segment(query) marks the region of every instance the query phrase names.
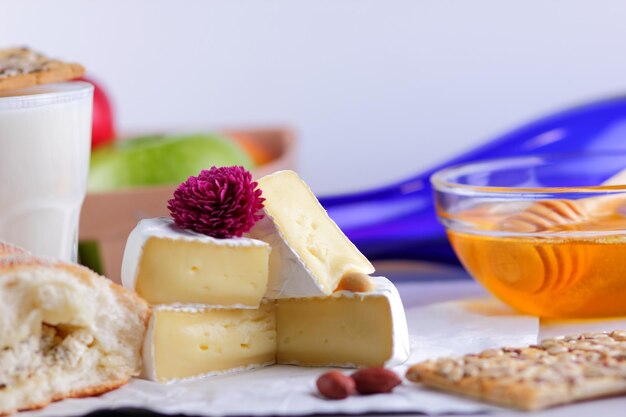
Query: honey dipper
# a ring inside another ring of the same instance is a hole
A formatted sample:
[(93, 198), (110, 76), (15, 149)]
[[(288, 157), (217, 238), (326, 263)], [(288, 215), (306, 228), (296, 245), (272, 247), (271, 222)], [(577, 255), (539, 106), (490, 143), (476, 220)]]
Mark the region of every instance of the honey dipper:
[[(519, 291), (538, 294), (561, 290), (574, 284), (586, 271), (589, 264), (585, 251), (576, 244), (567, 245), (549, 244), (543, 243), (538, 239), (536, 244), (513, 245), (509, 247), (506, 256), (507, 262), (503, 263), (501, 254), (485, 257), (490, 260), (489, 267), (494, 275), (499, 277), (506, 285)], [(495, 230), (521, 233), (526, 233), (569, 230), (576, 230), (580, 225), (601, 217), (616, 213), (622, 206), (626, 207), (626, 194), (593, 197), (576, 200), (557, 199), (553, 200), (542, 200), (531, 204), (522, 211), (499, 222), (496, 226)], [(626, 184), (626, 169), (601, 184), (605, 186)]]
[[(587, 222), (595, 218), (614, 214), (626, 201), (626, 194), (620, 194), (585, 198), (577, 200), (558, 199), (548, 200), (541, 200), (531, 204), (524, 210), (500, 222), (495, 230), (525, 233), (540, 232), (558, 229), (563, 230), (575, 229), (576, 224)], [(600, 186), (626, 185), (626, 168), (603, 182)]]
[(556, 228), (569, 228), (584, 221), (589, 218), (589, 213), (584, 206), (582, 208), (577, 202), (570, 200), (560, 199), (558, 200), (542, 200), (531, 204), (523, 211), (501, 221), (496, 228), (498, 230), (522, 233), (528, 233), (546, 231)]

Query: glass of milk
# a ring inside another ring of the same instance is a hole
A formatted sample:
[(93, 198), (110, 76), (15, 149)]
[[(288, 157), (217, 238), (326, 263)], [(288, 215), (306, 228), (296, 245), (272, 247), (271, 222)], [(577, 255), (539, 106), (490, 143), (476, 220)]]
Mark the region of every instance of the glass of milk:
[(67, 261), (76, 261), (78, 228), (81, 206), (85, 196), (90, 154), (93, 86), (85, 82), (66, 82), (38, 86), (26, 89), (0, 92), (0, 239), (20, 246), (34, 253)]

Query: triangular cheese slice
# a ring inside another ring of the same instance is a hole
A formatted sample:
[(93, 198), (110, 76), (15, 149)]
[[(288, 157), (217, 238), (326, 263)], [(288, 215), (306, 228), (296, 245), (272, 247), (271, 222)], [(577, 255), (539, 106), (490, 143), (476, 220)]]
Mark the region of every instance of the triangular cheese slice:
[(269, 243), (272, 249), (270, 256), (268, 288), (266, 298), (307, 297), (329, 295), (335, 290), (342, 276), (348, 272), (374, 273), (374, 268), (330, 218), (310, 189), (294, 171), (280, 171), (260, 179), (258, 183), (265, 199), (264, 218), (256, 224), (250, 233), (252, 237)]

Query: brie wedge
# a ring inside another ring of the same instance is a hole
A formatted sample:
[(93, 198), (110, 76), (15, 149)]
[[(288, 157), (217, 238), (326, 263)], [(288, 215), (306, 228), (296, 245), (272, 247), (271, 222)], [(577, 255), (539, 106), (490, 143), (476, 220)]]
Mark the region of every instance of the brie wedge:
[(329, 366), (348, 367), (371, 366), (393, 366), (405, 362), (409, 356), (409, 340), (407, 324), (402, 303), (396, 288), (390, 281), (382, 277), (372, 277), (376, 287), (374, 291), (365, 293), (354, 293), (340, 290), (329, 297), (325, 297), (280, 299), (276, 301), (277, 349), (277, 363), (307, 366)]
[(250, 233), (252, 237), (268, 243), (272, 248), (269, 264), (269, 278), (266, 298), (282, 298), (322, 296), (332, 294), (344, 274), (351, 272), (370, 274), (374, 272), (374, 268), (364, 255), (360, 253), (328, 215), (308, 186), (292, 171), (280, 171), (260, 179), (258, 183), (265, 199), (264, 206), (265, 217), (254, 226)]
[(271, 302), (262, 304), (259, 309), (197, 309), (185, 307), (158, 307), (153, 310), (144, 344), (143, 355), (144, 361), (143, 378), (161, 382), (175, 382), (202, 377), (252, 369), (275, 363), (276, 337), (275, 305)]
[(233, 308), (257, 308), (260, 304), (267, 287), (270, 248), (267, 243), (257, 240), (245, 238), (217, 239), (191, 231), (178, 228), (170, 218), (154, 218), (140, 221), (128, 238), (122, 265), (122, 282), (125, 287), (134, 290), (152, 305), (172, 305), (219, 306)]

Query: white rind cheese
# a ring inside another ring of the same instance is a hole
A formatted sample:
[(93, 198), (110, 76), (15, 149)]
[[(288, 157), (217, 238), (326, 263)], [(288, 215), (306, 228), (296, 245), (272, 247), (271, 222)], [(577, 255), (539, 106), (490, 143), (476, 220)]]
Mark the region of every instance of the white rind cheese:
[(252, 237), (269, 243), (272, 248), (269, 264), (269, 277), (266, 297), (271, 299), (301, 297), (310, 297), (331, 295), (346, 272), (356, 272), (370, 274), (374, 272), (373, 266), (330, 218), (308, 186), (292, 171), (280, 171), (262, 178), (258, 182), (265, 198), (264, 209), (265, 218), (258, 222), (249, 233)]
[(122, 264), (122, 283), (124, 287), (134, 290), (151, 304), (184, 305), (200, 307), (257, 308), (266, 290), (268, 275), (270, 247), (266, 242), (248, 238), (217, 239), (198, 233), (178, 228), (171, 219), (167, 218), (142, 219), (128, 237)]
[[(229, 309), (157, 306), (153, 310), (143, 348), (143, 378), (164, 383), (172, 383), (243, 371), (278, 363), (305, 366), (331, 366), (353, 368), (365, 366), (394, 366), (405, 362), (410, 354), (407, 324), (401, 299), (394, 285), (384, 277), (372, 277), (376, 290), (367, 293), (337, 292), (330, 296), (320, 297), (268, 300), (258, 309)], [(177, 316), (157, 323), (158, 317), (164, 314)]]
[(268, 286), (265, 297), (271, 299), (290, 297), (307, 297), (327, 295), (327, 291), (319, 285), (313, 274), (299, 256), (286, 242), (270, 216), (266, 213), (265, 217), (254, 225), (253, 237), (269, 244), (272, 249), (269, 262), (269, 271)]
[[(349, 367), (372, 366), (394, 366), (404, 363), (410, 355), (409, 335), (404, 309), (398, 291), (388, 279), (381, 277), (372, 277), (376, 287), (374, 291), (366, 293), (356, 293), (344, 291), (337, 292), (329, 297), (317, 297), (305, 299), (285, 299), (277, 300), (277, 363), (310, 366), (326, 366)], [(333, 300), (343, 304), (332, 303)]]
[(373, 293), (377, 293), (388, 300), (391, 310), (392, 332), (392, 356), (385, 362), (385, 366), (392, 367), (402, 364), (407, 361), (410, 355), (410, 341), (405, 311), (399, 292), (393, 283), (384, 277), (373, 277), (372, 279), (377, 288)]
[[(206, 377), (234, 373), (271, 365), (275, 363), (276, 328), (275, 323), (275, 305), (271, 302), (262, 304), (259, 309), (224, 309), (160, 306), (153, 308), (142, 350), (143, 358), (142, 378), (163, 383), (174, 383), (198, 379)], [(159, 316), (169, 318), (169, 322), (157, 323)]]

